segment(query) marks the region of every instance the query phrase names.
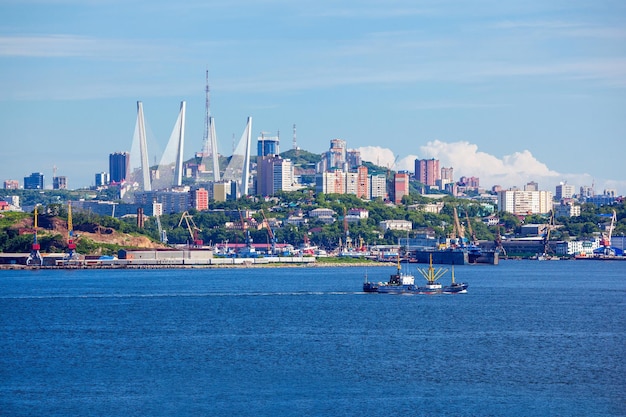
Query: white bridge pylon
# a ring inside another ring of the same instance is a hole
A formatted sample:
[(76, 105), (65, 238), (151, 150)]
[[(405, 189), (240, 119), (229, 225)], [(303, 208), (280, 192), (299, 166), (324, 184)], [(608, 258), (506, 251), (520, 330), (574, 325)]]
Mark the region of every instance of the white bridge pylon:
[(246, 127), (232, 156), (227, 166), (223, 176), (223, 180), (235, 181), (237, 184), (237, 189), (238, 197), (241, 196), (248, 195), (249, 191), (250, 169), (250, 153), (251, 143), (252, 117), (248, 117)]
[(186, 102), (181, 102), (179, 114), (165, 150), (162, 155), (157, 166), (150, 168), (145, 123), (142, 101), (137, 101), (137, 120), (131, 148), (130, 163), (130, 191), (148, 191), (171, 188), (182, 185), (185, 124)]

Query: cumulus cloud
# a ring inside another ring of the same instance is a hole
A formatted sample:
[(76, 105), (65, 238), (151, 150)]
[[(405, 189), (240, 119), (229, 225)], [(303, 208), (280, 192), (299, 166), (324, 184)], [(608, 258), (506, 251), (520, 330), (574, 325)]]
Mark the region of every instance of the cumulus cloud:
[(505, 188), (516, 186), (521, 187), (531, 181), (538, 182), (541, 189), (554, 192), (555, 186), (564, 181), (578, 187), (582, 185), (590, 186), (595, 183), (597, 193), (601, 193), (604, 188), (623, 189), (626, 185), (626, 181), (608, 181), (600, 179), (594, 179), (590, 174), (560, 173), (551, 169), (544, 162), (540, 161), (528, 150), (524, 150), (500, 157), (479, 150), (477, 145), (465, 141), (449, 142), (433, 140), (420, 147), (420, 155), (396, 156), (391, 149), (377, 146), (359, 147), (363, 161), (367, 161), (396, 170), (407, 170), (413, 172), (415, 159), (427, 159), (434, 158), (440, 160), (440, 167), (453, 167), (455, 179), (465, 176), (470, 177), (479, 177), (481, 185), (488, 189), (495, 185), (499, 185)]
[(429, 142), (420, 148), (424, 157), (439, 159), (442, 166), (453, 167), (456, 176), (472, 176), (479, 177), (485, 186), (498, 184), (506, 187), (523, 185), (530, 181), (549, 180), (550, 183), (557, 182), (561, 175), (557, 172), (549, 169), (546, 164), (538, 160), (527, 150), (520, 151), (500, 158), (479, 150), (477, 145), (464, 141), (449, 143), (436, 140)]

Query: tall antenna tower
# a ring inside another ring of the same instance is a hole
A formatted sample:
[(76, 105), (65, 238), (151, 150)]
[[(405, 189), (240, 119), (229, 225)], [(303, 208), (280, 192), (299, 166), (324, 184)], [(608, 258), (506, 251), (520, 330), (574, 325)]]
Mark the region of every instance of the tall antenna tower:
[(209, 150), (209, 133), (210, 127), (209, 129), (210, 119), (210, 91), (208, 77), (208, 68), (206, 71), (205, 104), (205, 122), (203, 136), (203, 155), (204, 157), (208, 156)]
[(296, 152), (296, 156), (299, 156), (299, 149), (297, 145), (296, 125), (297, 124), (293, 124), (293, 150), (297, 151)]
[[(210, 90), (208, 78), (208, 68), (206, 74), (205, 101), (205, 122), (203, 140), (203, 150), (202, 154), (203, 164), (207, 165), (211, 162), (213, 177), (213, 181), (220, 181), (219, 160), (219, 156), (217, 150), (217, 141), (215, 131), (215, 125), (214, 120), (210, 113)], [(208, 161), (210, 157), (212, 161)]]

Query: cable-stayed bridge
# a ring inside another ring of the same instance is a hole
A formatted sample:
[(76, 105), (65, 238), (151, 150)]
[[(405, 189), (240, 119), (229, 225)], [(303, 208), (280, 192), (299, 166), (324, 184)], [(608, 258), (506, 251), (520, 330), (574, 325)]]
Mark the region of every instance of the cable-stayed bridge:
[[(123, 187), (122, 196), (127, 201), (132, 200), (134, 193), (139, 192), (171, 190), (183, 186), (184, 162), (185, 122), (186, 103), (182, 100), (179, 113), (166, 147), (158, 163), (151, 166), (149, 162), (148, 141), (142, 101), (137, 103), (137, 118), (131, 147), (129, 175)], [(247, 195), (250, 177), (250, 155), (252, 118), (248, 117), (246, 126), (239, 142), (223, 174), (220, 173), (214, 122), (207, 112), (207, 117), (201, 164), (213, 168), (209, 171), (198, 171), (195, 179), (196, 183), (203, 184), (225, 181), (234, 181), (237, 185), (237, 196)]]

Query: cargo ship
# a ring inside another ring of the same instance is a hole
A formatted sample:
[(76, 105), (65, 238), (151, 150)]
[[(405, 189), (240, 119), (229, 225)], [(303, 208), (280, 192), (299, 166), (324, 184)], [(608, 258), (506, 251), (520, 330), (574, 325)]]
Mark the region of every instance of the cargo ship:
[(372, 282), (368, 280), (366, 275), (365, 281), (363, 285), (363, 291), (368, 293), (397, 294), (459, 294), (467, 292), (468, 283), (459, 283), (455, 282), (454, 269), (452, 269), (452, 281), (450, 285), (444, 286), (438, 281), (448, 270), (440, 268), (436, 270), (433, 266), (432, 256), (427, 270), (418, 268), (418, 272), (426, 279), (426, 284), (422, 285), (416, 285), (414, 275), (402, 272), (399, 261), (396, 274), (392, 274), (387, 282)]

